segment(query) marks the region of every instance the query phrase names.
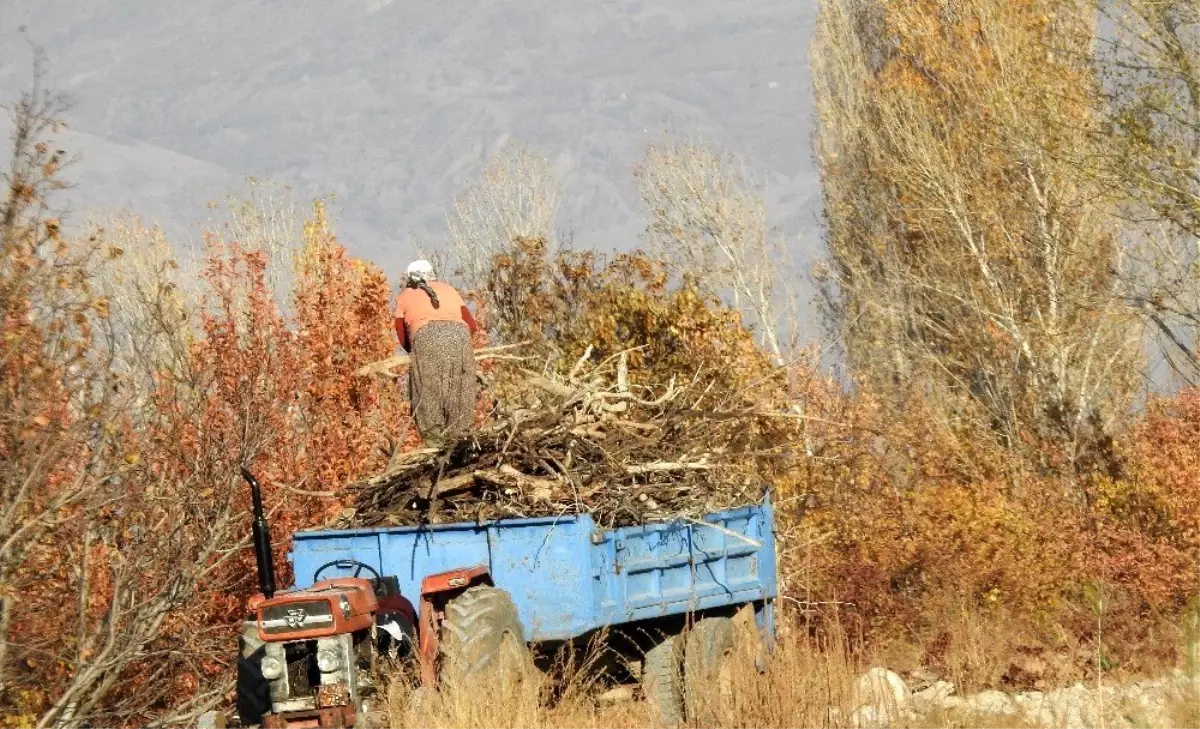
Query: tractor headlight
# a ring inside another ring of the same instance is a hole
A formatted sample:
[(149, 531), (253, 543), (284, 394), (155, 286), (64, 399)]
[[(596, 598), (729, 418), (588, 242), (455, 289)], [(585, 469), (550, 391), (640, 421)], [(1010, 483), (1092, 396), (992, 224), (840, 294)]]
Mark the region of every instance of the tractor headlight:
[(260, 667), (263, 677), (269, 680), (274, 680), (279, 678), (283, 675), (284, 669), (283, 663), (280, 659), (273, 656), (267, 655), (261, 659)]
[(320, 671), (324, 673), (331, 673), (336, 671), (341, 667), (342, 661), (341, 651), (336, 648), (326, 648), (318, 651), (317, 656), (317, 665)]
[(351, 616), (351, 605), (347, 598), (343, 595), (339, 597), (341, 610), (344, 618), (348, 620)]

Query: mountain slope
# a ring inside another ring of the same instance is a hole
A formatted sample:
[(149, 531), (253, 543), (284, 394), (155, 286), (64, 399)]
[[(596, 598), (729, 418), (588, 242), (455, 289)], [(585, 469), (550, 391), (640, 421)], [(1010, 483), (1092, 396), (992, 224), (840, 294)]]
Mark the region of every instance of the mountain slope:
[[(79, 150), (91, 166), (74, 198), (76, 207), (136, 204), (177, 231), (205, 214), (197, 204), (223, 183), (254, 175), (290, 184), (304, 197), (332, 192), (338, 195), (340, 227), (353, 251), (390, 267), (400, 266), (416, 245), (441, 239), (446, 205), (504, 139), (533, 144), (552, 161), (566, 188), (560, 220), (582, 244), (606, 248), (632, 248), (644, 223), (630, 171), (649, 141), (668, 126), (749, 155), (768, 182), (771, 219), (796, 238), (796, 255), (806, 261), (817, 245), (817, 184), (809, 152), (810, 94), (804, 57), (816, 7), (806, 0), (558, 0), (423, 2), (408, 0), (350, 0), (343, 2), (252, 0), (222, 4), (218, 14), (186, 0), (40, 0), (36, 3), (0, 0), (0, 93), (10, 99), (28, 80), (30, 50), (19, 29), (50, 53), (50, 84), (74, 97), (70, 121), (88, 134)], [(205, 174), (173, 174), (170, 165), (191, 159)]]

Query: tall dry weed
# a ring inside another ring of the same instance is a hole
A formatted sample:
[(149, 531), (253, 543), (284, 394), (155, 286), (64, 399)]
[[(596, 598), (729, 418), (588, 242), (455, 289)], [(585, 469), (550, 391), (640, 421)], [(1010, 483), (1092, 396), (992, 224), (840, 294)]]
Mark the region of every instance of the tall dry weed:
[[(706, 721), (689, 720), (688, 729), (849, 729), (861, 723), (853, 714), (866, 699), (855, 690), (865, 664), (840, 641), (820, 641), (803, 636), (781, 641), (763, 663), (737, 660), (721, 679), (722, 685), (700, 687), (712, 701), (712, 711), (701, 711)], [(388, 710), (390, 729), (640, 729), (657, 724), (643, 700), (607, 701), (604, 687), (596, 683), (551, 687), (546, 675), (539, 674), (515, 688), (465, 689), (434, 692), (397, 685), (390, 687)], [(901, 729), (1029, 729), (1034, 726), (1019, 717), (982, 717), (937, 710), (921, 716), (900, 717), (892, 726)], [(568, 681), (588, 681), (579, 674), (568, 677)]]

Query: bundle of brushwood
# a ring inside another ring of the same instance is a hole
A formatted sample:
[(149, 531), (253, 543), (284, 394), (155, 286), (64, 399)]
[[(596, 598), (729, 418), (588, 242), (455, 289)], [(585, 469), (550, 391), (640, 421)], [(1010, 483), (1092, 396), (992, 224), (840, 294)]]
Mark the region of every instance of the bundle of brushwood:
[(698, 409), (702, 395), (673, 381), (654, 392), (630, 386), (625, 353), (590, 366), (590, 350), (564, 375), (518, 368), (508, 380), (491, 425), (456, 443), (411, 451), (394, 460), (386, 472), (350, 487), (354, 492), (354, 504), (332, 525), (338, 527), (400, 525), (492, 520), (590, 512), (601, 526), (618, 526), (675, 519), (695, 519), (709, 512), (758, 501), (766, 490), (750, 458), (751, 430), (743, 419)]

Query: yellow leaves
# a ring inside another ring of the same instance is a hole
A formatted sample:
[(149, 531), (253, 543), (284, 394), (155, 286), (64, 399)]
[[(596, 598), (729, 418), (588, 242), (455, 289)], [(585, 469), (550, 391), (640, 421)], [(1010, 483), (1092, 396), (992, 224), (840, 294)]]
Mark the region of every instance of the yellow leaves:
[[(18, 729), (33, 729), (37, 726), (38, 714), (30, 712), (19, 712), (10, 718), (6, 718), (2, 726)], [(18, 704), (37, 705), (44, 702), (44, 696), (39, 692), (27, 690), (21, 690), (16, 692)]]
[(92, 302), (92, 308), (100, 319), (107, 319), (110, 314), (110, 307), (108, 299), (104, 297), (100, 297)]

